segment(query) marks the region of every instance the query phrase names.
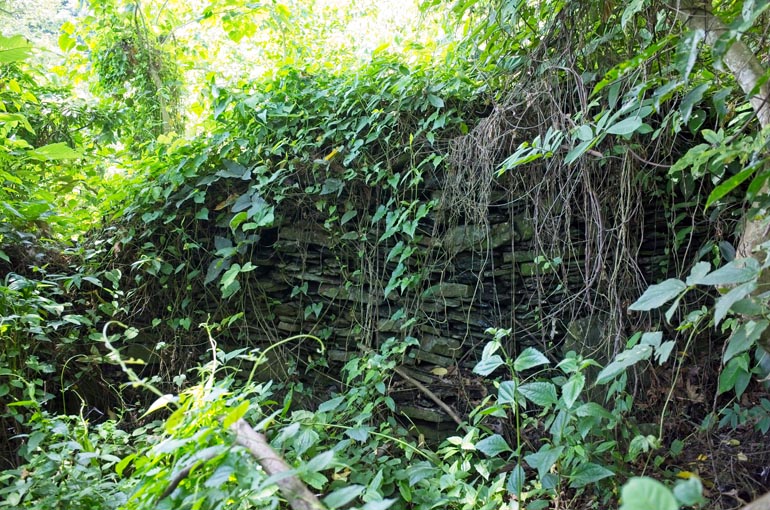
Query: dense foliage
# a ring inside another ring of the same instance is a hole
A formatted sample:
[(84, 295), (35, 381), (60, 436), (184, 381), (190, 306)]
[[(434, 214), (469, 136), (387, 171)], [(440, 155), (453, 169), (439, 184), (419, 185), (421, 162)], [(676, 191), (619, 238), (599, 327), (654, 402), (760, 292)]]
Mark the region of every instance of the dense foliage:
[[(274, 508), (300, 504), (281, 484), (296, 477), (329, 508), (625, 508), (732, 508), (765, 492), (770, 405), (763, 383), (768, 373), (767, 238), (768, 79), (767, 2), (588, 4), (582, 2), (426, 1), (395, 14), (360, 1), (341, 8), (335, 2), (128, 2), (100, 0), (62, 23), (56, 50), (39, 47), (18, 33), (0, 36), (0, 445), (0, 508)], [(244, 428), (265, 437), (292, 471), (272, 473), (243, 438)], [(438, 415), (452, 424), (432, 436), (418, 417)], [(512, 301), (488, 287), (510, 277)]]

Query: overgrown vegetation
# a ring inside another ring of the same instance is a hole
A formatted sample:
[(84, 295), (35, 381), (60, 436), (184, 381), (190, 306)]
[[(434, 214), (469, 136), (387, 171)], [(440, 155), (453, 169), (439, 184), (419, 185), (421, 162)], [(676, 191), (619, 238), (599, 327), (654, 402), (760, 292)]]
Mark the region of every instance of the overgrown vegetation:
[(770, 87), (767, 56), (767, 2), (666, 4), (641, 0), (622, 5), (571, 2), (427, 1), (390, 11), (376, 3), (299, 0), (268, 4), (97, 1), (62, 24), (57, 49), (38, 47), (17, 33), (0, 36), (0, 275), (0, 461), (0, 508), (435, 508), (735, 508), (765, 492), (769, 469), (765, 442), (770, 425), (768, 342), (766, 203)]

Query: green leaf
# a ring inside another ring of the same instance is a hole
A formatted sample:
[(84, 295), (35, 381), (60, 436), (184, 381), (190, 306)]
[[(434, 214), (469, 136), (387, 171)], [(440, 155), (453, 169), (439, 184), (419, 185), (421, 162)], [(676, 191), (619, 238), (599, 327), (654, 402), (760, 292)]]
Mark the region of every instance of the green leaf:
[(579, 488), (598, 481), (602, 479), (614, 476), (614, 472), (600, 465), (588, 462), (580, 464), (570, 475), (570, 488)]
[(575, 410), (575, 414), (579, 417), (597, 417), (604, 418), (610, 421), (615, 421), (616, 417), (602, 406), (600, 404), (593, 402), (589, 402), (580, 406)]
[(584, 142), (588, 141), (592, 141), (594, 137), (594, 133), (590, 125), (583, 124), (578, 127), (574, 132), (574, 136), (578, 139)]
[(434, 476), (437, 471), (437, 468), (427, 461), (423, 461), (412, 465), (408, 471), (408, 481), (410, 485), (414, 486), (420, 481)]
[(760, 336), (767, 328), (769, 324), (767, 320), (763, 320), (755, 321), (751, 320), (741, 325), (736, 331), (734, 331), (729, 340), (723, 356), (723, 363), (727, 363), (737, 355), (751, 349), (756, 343)]
[(339, 195), (344, 188), (344, 185), (343, 181), (337, 178), (327, 178), (323, 185), (321, 190), (320, 195), (335, 194)]
[(516, 404), (516, 391), (517, 385), (516, 381), (509, 380), (501, 383), (498, 389), (498, 404)]
[(444, 102), (441, 98), (437, 96), (432, 94), (428, 94), (427, 98), (431, 105), (432, 105), (437, 108), (440, 108), (444, 106)]
[(603, 384), (613, 379), (625, 371), (629, 367), (640, 361), (649, 359), (652, 354), (653, 350), (652, 346), (648, 345), (637, 345), (629, 349), (619, 353), (615, 360), (602, 369), (597, 376), (596, 384)]
[(690, 118), (693, 106), (701, 101), (704, 93), (712, 83), (708, 82), (696, 87), (687, 93), (680, 103), (679, 108), (683, 122), (687, 123)]
[(337, 397), (333, 398), (322, 403), (318, 407), (318, 412), (327, 412), (336, 410), (345, 399), (345, 395), (342, 395)]
[(223, 464), (218, 466), (208, 479), (202, 484), (207, 488), (212, 489), (216, 489), (227, 483), (231, 476), (234, 471), (233, 467), (229, 465)]
[(686, 284), (680, 280), (672, 278), (659, 284), (651, 285), (636, 302), (629, 306), (629, 310), (636, 311), (647, 311), (658, 308), (667, 302), (675, 298), (687, 288)]
[(537, 366), (550, 363), (547, 357), (533, 347), (528, 347), (518, 356), (514, 362), (514, 370), (517, 372), (530, 369)]
[(545, 407), (551, 405), (556, 404), (558, 400), (555, 385), (549, 382), (542, 382), (538, 381), (520, 385), (518, 389), (519, 393), (538, 406)]
[(248, 412), (249, 408), (249, 401), (243, 401), (236, 407), (228, 412), (228, 413), (223, 420), (223, 428), (228, 429), (230, 428), (230, 426), (239, 420)]
[(303, 473), (312, 472), (319, 472), (331, 467), (335, 459), (335, 454), (334, 450), (328, 450), (321, 453), (312, 458), (312, 459), (302, 466), (301, 470)]
[(509, 494), (517, 495), (517, 496), (521, 494), (525, 480), (525, 473), (523, 467), (519, 463), (511, 470), (506, 486), (507, 490)]
[(500, 453), (513, 451), (511, 449), (503, 437), (498, 434), (494, 434), (476, 443), (476, 449), (480, 451), (489, 457), (494, 457), (499, 455)]
[(585, 374), (578, 372), (573, 374), (567, 382), (562, 386), (562, 397), (568, 409), (572, 407), (582, 391), (585, 385)]
[(729, 360), (719, 375), (718, 390), (718, 395), (726, 392), (732, 389), (736, 389), (736, 393), (739, 393), (738, 389), (740, 388), (743, 379), (749, 375), (748, 366), (748, 355), (745, 353)]
[(710, 193), (705, 206), (707, 209), (715, 202), (719, 200), (739, 186), (742, 183), (753, 175), (758, 168), (755, 164), (748, 168), (732, 176), (720, 184)]
[(687, 286), (690, 286), (698, 284), (702, 278), (703, 278), (710, 272), (711, 268), (711, 263), (702, 261), (695, 264), (691, 270), (690, 273), (685, 282)]
[(349, 485), (336, 490), (327, 495), (323, 500), (325, 507), (332, 509), (343, 507), (361, 494), (365, 490), (365, 486), (359, 485)]
[(494, 355), (488, 358), (483, 359), (473, 368), (473, 372), (482, 376), (486, 376), (490, 374), (496, 370), (496, 369), (505, 364), (502, 358), (498, 355)]
[(397, 500), (386, 498), (381, 500), (375, 500), (367, 502), (360, 510), (388, 510)]
[(230, 266), (230, 261), (223, 259), (217, 258), (210, 263), (208, 267), (206, 276), (204, 280), (204, 286), (215, 280), (221, 273), (225, 268)]
[(234, 264), (223, 274), (220, 282), (222, 287), (228, 287), (234, 283), (241, 270), (240, 264)]
[(351, 219), (355, 218), (358, 213), (358, 211), (354, 209), (346, 212), (342, 217), (339, 224), (343, 225), (350, 221)]
[(47, 145), (28, 151), (26, 156), (39, 161), (50, 161), (57, 160), (78, 159), (84, 157), (81, 153), (72, 149), (64, 142), (55, 143)]
[(7, 37), (0, 35), (0, 64), (5, 64), (25, 60), (31, 53), (33, 46), (26, 38), (20, 35), (15, 35)]
[(656, 480), (645, 477), (633, 477), (624, 485), (621, 491), (621, 500), (622, 504), (619, 510), (679, 510), (679, 506), (671, 491), (661, 483)]
[(169, 404), (177, 401), (177, 397), (172, 394), (164, 394), (156, 399), (150, 406), (145, 413), (141, 416), (142, 418), (160, 409), (168, 407)]
[(753, 280), (747, 282), (732, 289), (727, 293), (718, 298), (714, 307), (714, 319), (715, 325), (719, 325), (725, 317), (727, 313), (735, 303), (741, 300), (752, 293), (757, 287), (757, 282)]
[(691, 507), (707, 503), (707, 501), (703, 496), (703, 486), (701, 481), (697, 476), (693, 476), (688, 479), (677, 482), (673, 489), (673, 493), (678, 502), (685, 506)]
[(633, 17), (637, 13), (641, 11), (645, 4), (645, 0), (631, 0), (626, 7), (623, 12), (621, 16), (621, 30), (625, 30), (627, 24)]
[(642, 124), (643, 122), (641, 118), (637, 116), (633, 116), (625, 119), (609, 127), (606, 131), (608, 134), (621, 135), (629, 135), (636, 131)]
[(569, 165), (575, 161), (580, 157), (595, 144), (599, 138), (595, 139), (584, 141), (574, 148), (566, 155), (564, 160), (564, 164)]
[(564, 447), (553, 447), (550, 445), (543, 445), (537, 453), (531, 454), (524, 457), (524, 460), (533, 468), (537, 469), (539, 478), (542, 479), (550, 470), (562, 454)]
[(732, 261), (702, 278), (697, 283), (704, 285), (728, 285), (744, 283), (757, 278), (760, 269), (759, 264), (754, 258), (744, 258)]

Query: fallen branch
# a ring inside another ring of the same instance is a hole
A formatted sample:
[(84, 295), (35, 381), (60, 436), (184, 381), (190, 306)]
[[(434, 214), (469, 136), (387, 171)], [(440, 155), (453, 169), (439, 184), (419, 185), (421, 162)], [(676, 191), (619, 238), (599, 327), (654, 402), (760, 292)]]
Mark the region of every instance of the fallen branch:
[(455, 421), (457, 425), (461, 427), (463, 426), (463, 422), (451, 407), (444, 402), (429, 389), (420, 382), (412, 377), (405, 371), (398, 367), (394, 367), (394, 371), (405, 380), (413, 385), (439, 406)]
[[(272, 449), (264, 435), (255, 431), (245, 420), (240, 419), (233, 424), (231, 428), (236, 433), (236, 444), (245, 447), (269, 476), (291, 472), (292, 468)], [(324, 510), (324, 506), (299, 478), (293, 475), (287, 475), (278, 479), (276, 483), (293, 510)]]
[[(422, 392), (448, 414), (458, 426), (463, 427), (463, 422), (454, 410), (449, 405), (444, 402), (427, 387), (412, 377), (404, 370), (396, 366), (394, 370), (396, 373), (408, 382), (415, 386), (418, 390)], [(370, 353), (374, 352), (371, 349), (359, 343), (358, 347), (365, 352)]]

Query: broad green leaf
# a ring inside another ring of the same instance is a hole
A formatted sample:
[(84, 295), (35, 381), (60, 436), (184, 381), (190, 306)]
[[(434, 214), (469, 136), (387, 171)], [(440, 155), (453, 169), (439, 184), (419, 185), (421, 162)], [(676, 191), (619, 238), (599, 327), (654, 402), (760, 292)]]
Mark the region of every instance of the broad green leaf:
[(345, 434), (352, 439), (359, 442), (366, 442), (369, 438), (373, 427), (366, 427), (360, 426), (354, 428), (346, 429)]
[(352, 484), (336, 490), (332, 492), (322, 499), (326, 508), (334, 509), (342, 507), (346, 505), (361, 494), (365, 490), (365, 486)]
[(473, 372), (482, 376), (486, 376), (490, 374), (500, 367), (505, 364), (502, 358), (498, 355), (494, 355), (488, 358), (483, 359), (474, 367)]
[(635, 14), (639, 12), (643, 9), (645, 4), (645, 0), (631, 0), (626, 6), (621, 16), (621, 29), (625, 30), (627, 23), (632, 19)]
[[(27, 117), (21, 114), (15, 113), (0, 112), (0, 124), (12, 124), (19, 123), (30, 133), (35, 134), (35, 132), (28, 120)], [(10, 174), (3, 172), (3, 177), (6, 179), (13, 178)]]
[(604, 418), (610, 421), (615, 421), (616, 417), (602, 406), (600, 404), (593, 402), (589, 402), (580, 406), (575, 410), (575, 414), (580, 417), (597, 417)]
[(760, 336), (767, 328), (769, 324), (767, 320), (762, 320), (756, 321), (751, 320), (742, 324), (738, 329), (734, 331), (729, 340), (723, 356), (723, 363), (727, 363), (737, 355), (751, 349), (756, 343)]
[(572, 407), (582, 391), (585, 385), (585, 374), (578, 372), (573, 374), (567, 382), (562, 386), (562, 395), (564, 402), (568, 409)]
[(679, 505), (673, 495), (672, 491), (656, 480), (644, 477), (633, 477), (624, 485), (621, 491), (621, 503), (620, 510), (679, 510)]
[(437, 470), (437, 468), (427, 461), (423, 461), (412, 465), (408, 470), (408, 477), (409, 484), (413, 486), (420, 481), (434, 476)]
[(212, 489), (217, 489), (228, 482), (234, 470), (232, 466), (225, 464), (220, 464), (214, 471), (208, 479), (207, 478), (203, 485), (207, 488)]
[(331, 467), (335, 459), (335, 454), (334, 450), (328, 450), (317, 455), (300, 468), (303, 473), (312, 472), (319, 472)]
[(608, 134), (621, 135), (629, 135), (636, 131), (642, 124), (643, 122), (641, 118), (637, 116), (633, 116), (625, 119), (609, 127), (606, 131)]
[(668, 359), (676, 344), (676, 342), (672, 340), (668, 340), (670, 341), (663, 342), (660, 346), (655, 349), (655, 358), (658, 362), (659, 365), (666, 363)]
[(177, 401), (178, 400), (176, 396), (172, 394), (164, 394), (156, 399), (142, 416), (142, 418), (160, 409), (168, 407), (169, 404)]
[(543, 445), (537, 453), (531, 454), (524, 457), (524, 459), (532, 468), (537, 469), (539, 478), (542, 479), (550, 470), (559, 458), (564, 450), (564, 446), (553, 447), (550, 445)]
[(691, 270), (690, 274), (687, 278), (685, 282), (688, 286), (697, 285), (703, 277), (704, 278), (711, 270), (711, 264), (708, 262), (702, 261), (695, 264)]
[(241, 270), (240, 264), (234, 264), (223, 274), (220, 282), (223, 287), (226, 287), (230, 285), (235, 281)]
[(489, 457), (494, 457), (499, 455), (500, 453), (512, 451), (510, 447), (506, 442), (504, 438), (498, 434), (494, 434), (494, 435), (487, 437), (476, 443), (476, 449), (480, 451)]
[(38, 161), (48, 161), (59, 160), (76, 159), (84, 157), (81, 153), (72, 149), (65, 142), (61, 142), (43, 146), (29, 151), (27, 152), (27, 156)]
[(569, 477), (571, 488), (579, 488), (609, 477), (614, 476), (614, 472), (600, 465), (588, 462), (580, 463), (577, 468), (573, 470)]
[(223, 426), (225, 429), (229, 429), (231, 425), (240, 419), (248, 412), (250, 403), (247, 400), (242, 402), (236, 407), (228, 412), (223, 421)]
[(682, 100), (679, 107), (683, 122), (687, 123), (690, 118), (693, 106), (701, 101), (704, 93), (712, 83), (708, 82), (700, 85), (689, 91)]
[(210, 263), (208, 267), (206, 276), (204, 280), (204, 286), (215, 280), (220, 275), (222, 271), (230, 266), (231, 262), (228, 260), (217, 258)]
[(520, 385), (517, 391), (530, 401), (539, 406), (544, 407), (551, 405), (556, 404), (558, 400), (555, 385), (549, 382), (542, 382), (538, 381)]
[(433, 94), (428, 94), (427, 98), (431, 105), (432, 105), (437, 108), (440, 108), (444, 106), (444, 101), (439, 97)]
[(20, 35), (14, 35), (7, 37), (0, 35), (0, 64), (6, 64), (25, 60), (30, 54), (33, 47), (31, 43), (24, 37)]
[(705, 205), (706, 208), (710, 207), (714, 202), (719, 200), (739, 186), (743, 182), (748, 179), (754, 174), (758, 167), (753, 165), (733, 176), (721, 183), (710, 193)]
[(598, 139), (593, 139), (591, 140), (584, 141), (574, 148), (565, 156), (564, 163), (567, 165), (569, 165), (575, 161), (580, 157), (596, 143)]
[(759, 263), (753, 258), (744, 258), (735, 260), (718, 269), (701, 279), (699, 283), (705, 285), (727, 285), (743, 283), (757, 278), (759, 271)]
[(733, 288), (727, 293), (718, 298), (714, 307), (714, 319), (715, 325), (719, 325), (734, 304), (752, 293), (757, 287), (757, 282), (752, 280)]
[(511, 470), (506, 486), (506, 488), (509, 494), (520, 495), (525, 481), (525, 473), (523, 467), (519, 463)]
[(318, 407), (318, 412), (327, 412), (336, 410), (345, 399), (345, 395), (342, 395), (337, 397), (333, 398), (322, 403)]
[(706, 503), (707, 501), (703, 496), (703, 486), (701, 480), (696, 476), (691, 476), (689, 479), (677, 482), (673, 489), (673, 493), (678, 502), (685, 506), (692, 507)]
[(358, 211), (354, 209), (346, 212), (342, 217), (339, 224), (343, 225), (345, 224), (357, 216), (358, 212)]
[(322, 195), (333, 194), (337, 194), (339, 195), (344, 188), (344, 183), (341, 179), (335, 178), (327, 178), (322, 187), (320, 194)]
[(649, 345), (655, 348), (660, 347), (663, 336), (663, 332), (657, 331), (655, 332), (647, 332), (643, 333), (639, 342), (640, 345)]
[(583, 124), (575, 130), (574, 135), (580, 140), (584, 142), (593, 140), (594, 136), (593, 130), (590, 125)]
[(550, 363), (547, 357), (533, 347), (528, 347), (518, 356), (514, 362), (514, 370), (517, 372), (530, 369), (537, 366)]
[(363, 507), (360, 507), (360, 510), (388, 510), (397, 500), (393, 498), (386, 498), (381, 500), (375, 500), (367, 502)]
[(515, 394), (517, 386), (515, 381), (510, 380), (500, 383), (498, 391), (498, 404), (516, 404), (516, 398)]
[(687, 288), (686, 284), (680, 280), (672, 278), (658, 284), (651, 285), (636, 302), (629, 306), (629, 310), (636, 311), (648, 311), (658, 308), (667, 302), (675, 298)]
[(622, 373), (629, 367), (640, 361), (649, 359), (652, 354), (653, 350), (652, 346), (648, 345), (637, 345), (629, 349), (622, 352), (616, 357), (614, 361), (607, 365), (597, 376), (596, 384), (604, 384)]
[(729, 360), (726, 365), (722, 370), (719, 376), (718, 389), (718, 395), (726, 392), (734, 388), (738, 395), (743, 392), (738, 390), (742, 383), (743, 379), (749, 375), (748, 364), (748, 355), (745, 353)]

